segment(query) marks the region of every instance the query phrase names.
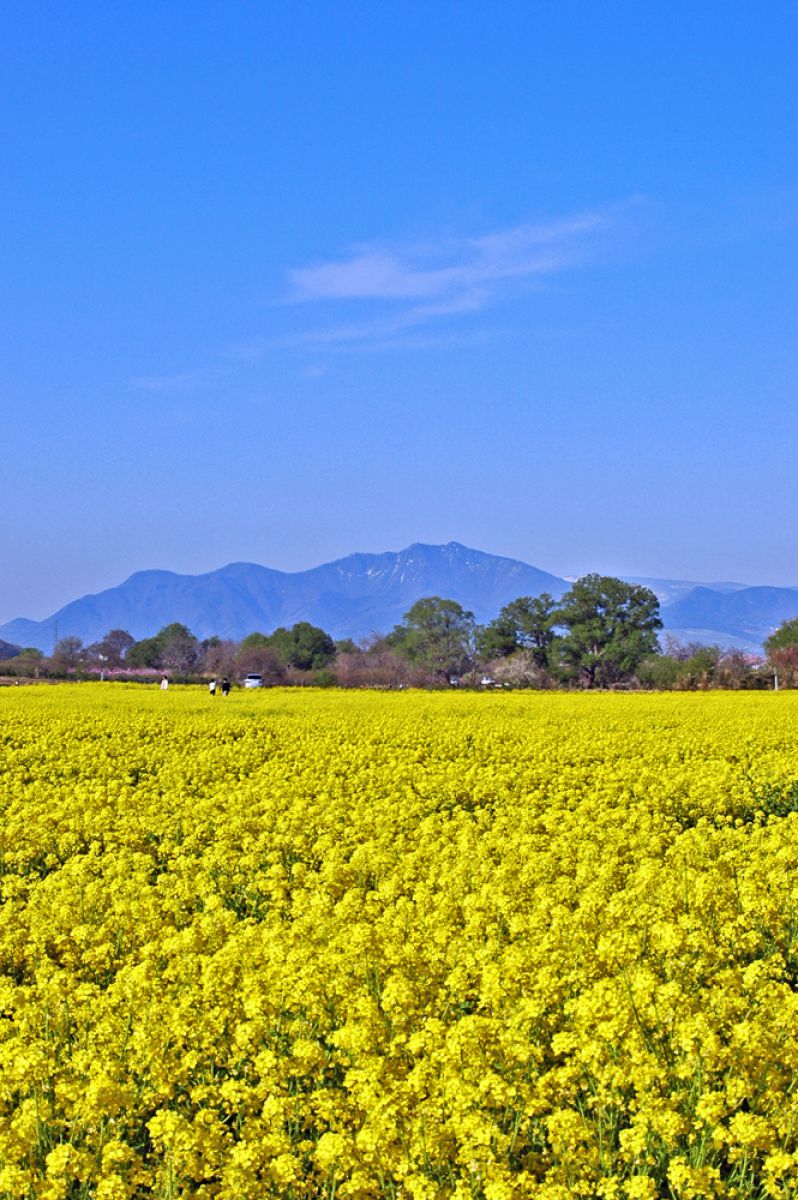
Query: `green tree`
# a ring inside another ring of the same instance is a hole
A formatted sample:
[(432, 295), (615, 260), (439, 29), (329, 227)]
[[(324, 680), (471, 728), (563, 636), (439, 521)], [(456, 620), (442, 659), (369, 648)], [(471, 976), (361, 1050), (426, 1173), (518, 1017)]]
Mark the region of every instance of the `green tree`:
[(537, 597), (520, 597), (502, 608), (498, 617), (482, 630), (479, 639), (479, 650), (483, 659), (506, 656), (520, 650), (528, 650), (535, 667), (545, 671), (549, 666), (552, 646), (556, 639), (555, 625), (557, 609), (556, 603), (550, 594), (544, 593)]
[[(335, 643), (327, 632), (306, 621), (295, 623), (290, 629), (281, 626), (265, 638), (262, 644), (268, 646), (276, 653), (281, 664), (301, 670), (318, 670), (324, 668), (334, 659), (336, 652)], [(242, 643), (242, 648), (258, 644), (253, 639), (265, 637), (260, 634), (253, 634)]]
[(161, 645), (158, 636), (154, 636), (136, 641), (126, 653), (125, 660), (127, 666), (138, 668), (150, 668), (157, 669), (160, 665)]
[(29, 659), (32, 661), (41, 661), (44, 657), (43, 651), (36, 647), (25, 647), (20, 650), (17, 657)]
[(584, 687), (610, 686), (631, 677), (640, 663), (658, 649), (657, 632), (662, 626), (657, 596), (649, 589), (611, 577), (589, 574), (576, 582), (557, 607), (556, 624), (565, 628), (565, 635), (558, 641), (558, 658), (565, 677), (579, 681)]
[(199, 661), (201, 650), (199, 642), (183, 623), (173, 622), (163, 628), (153, 637), (143, 639), (133, 644), (127, 651), (125, 657), (126, 664), (132, 666), (189, 673), (195, 669)]
[[(21, 676), (32, 675), (38, 677), (44, 657), (42, 651), (37, 648), (21, 648), (10, 643), (0, 642), (0, 674), (4, 675)], [(2, 648), (8, 646), (8, 651)]]
[(715, 685), (721, 657), (721, 650), (719, 646), (694, 643), (689, 646), (690, 656), (680, 662), (677, 678), (677, 685), (679, 689), (688, 690), (707, 690)]
[(288, 627), (280, 626), (269, 635), (257, 634), (252, 634), (241, 643), (242, 650), (259, 646), (269, 647), (275, 652), (282, 667), (286, 668), (291, 665), (293, 649), (291, 631)]
[(644, 659), (640, 664), (636, 673), (641, 685), (645, 688), (657, 690), (672, 690), (676, 683), (683, 663), (672, 655), (666, 654), (654, 654)]
[(765, 640), (764, 647), (769, 658), (773, 657), (774, 652), (798, 645), (798, 617), (784, 622)]
[(473, 613), (466, 610), (456, 601), (435, 596), (418, 600), (405, 615), (401, 624), (396, 626), (389, 639), (391, 645), (401, 657), (440, 678), (449, 679), (467, 670), (473, 658), (473, 647), (475, 628)]
[(520, 645), (516, 623), (506, 616), (506, 609), (502, 609), (499, 615), (486, 625), (476, 628), (476, 644), (479, 657), (484, 663), (492, 660), (511, 656), (520, 649)]
[(798, 687), (798, 617), (784, 622), (766, 639), (764, 645), (768, 660), (779, 687)]

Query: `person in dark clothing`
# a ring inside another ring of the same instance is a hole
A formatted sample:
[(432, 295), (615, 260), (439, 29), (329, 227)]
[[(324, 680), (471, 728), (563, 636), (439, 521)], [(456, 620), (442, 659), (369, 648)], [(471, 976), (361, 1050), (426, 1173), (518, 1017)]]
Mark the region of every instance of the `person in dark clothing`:
[(222, 680), (221, 687), (222, 695), (227, 696), (230, 691), (230, 682), (229, 678), (225, 677)]

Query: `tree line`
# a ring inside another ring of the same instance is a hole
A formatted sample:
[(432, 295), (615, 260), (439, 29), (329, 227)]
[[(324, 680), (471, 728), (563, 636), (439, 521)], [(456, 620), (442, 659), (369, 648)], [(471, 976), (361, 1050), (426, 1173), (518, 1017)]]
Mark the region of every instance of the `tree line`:
[(161, 672), (185, 680), (224, 677), (241, 681), (246, 674), (260, 674), (265, 684), (303, 684), (376, 687), (447, 686), (691, 689), (716, 687), (745, 688), (798, 685), (798, 618), (784, 623), (767, 641), (765, 661), (742, 651), (695, 644), (683, 645), (666, 636), (664, 648), (658, 640), (662, 625), (657, 597), (648, 588), (592, 573), (578, 580), (559, 601), (548, 594), (520, 597), (505, 605), (494, 619), (483, 626), (457, 601), (432, 595), (417, 601), (388, 635), (376, 635), (357, 644), (350, 639), (335, 641), (326, 631), (304, 620), (268, 633), (255, 631), (239, 642), (215, 637), (199, 640), (183, 623), (169, 623), (154, 636), (136, 640), (126, 630), (116, 629), (88, 647), (77, 637), (61, 638), (50, 657), (28, 648), (1, 665), (4, 674), (62, 677), (122, 676), (145, 679)]

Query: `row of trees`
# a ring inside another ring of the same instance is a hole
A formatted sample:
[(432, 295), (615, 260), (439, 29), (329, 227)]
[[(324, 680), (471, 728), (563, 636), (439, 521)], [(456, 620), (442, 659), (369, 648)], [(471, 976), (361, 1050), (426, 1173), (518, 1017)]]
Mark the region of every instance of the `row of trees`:
[(227, 675), (231, 677), (255, 671), (277, 682), (289, 671), (313, 671), (326, 667), (336, 656), (337, 646), (326, 632), (306, 622), (299, 622), (290, 629), (281, 627), (269, 635), (254, 633), (239, 643), (214, 637), (199, 641), (184, 624), (175, 622), (164, 627), (154, 636), (137, 641), (125, 630), (114, 629), (96, 643), (85, 646), (80, 638), (71, 636), (60, 639), (49, 658), (36, 649), (27, 648), (5, 665), (21, 667), (27, 673), (58, 675), (80, 672), (166, 673), (181, 676)]
[(387, 639), (397, 652), (441, 677), (461, 676), (474, 668), (513, 659), (516, 668), (522, 664), (529, 682), (544, 685), (556, 682), (575, 683), (588, 688), (613, 686), (631, 678), (644, 659), (658, 652), (657, 632), (662, 626), (657, 598), (651, 590), (610, 577), (590, 575), (578, 580), (559, 603), (546, 593), (536, 597), (521, 597), (502, 608), (497, 618), (485, 626), (476, 625), (473, 614), (454, 601), (433, 597), (417, 602)]
[(662, 626), (657, 598), (648, 588), (593, 574), (578, 580), (559, 602), (547, 594), (513, 600), (487, 625), (478, 625), (472, 613), (453, 600), (434, 596), (418, 600), (391, 633), (356, 644), (350, 640), (335, 642), (326, 631), (304, 621), (268, 633), (254, 632), (240, 642), (211, 637), (200, 642), (183, 623), (170, 623), (154, 636), (137, 641), (125, 630), (114, 630), (92, 645), (84, 646), (79, 638), (63, 637), (48, 660), (37, 651), (25, 651), (6, 667), (21, 673), (165, 672), (182, 677), (263, 675), (265, 683), (320, 683), (347, 686), (434, 686), (469, 683), (517, 687), (566, 687), (601, 688), (636, 685), (651, 688), (768, 687), (778, 678), (782, 686), (798, 686), (798, 619), (786, 623), (768, 640), (766, 664), (741, 651), (701, 645), (683, 646), (667, 638), (663, 652), (657, 639)]

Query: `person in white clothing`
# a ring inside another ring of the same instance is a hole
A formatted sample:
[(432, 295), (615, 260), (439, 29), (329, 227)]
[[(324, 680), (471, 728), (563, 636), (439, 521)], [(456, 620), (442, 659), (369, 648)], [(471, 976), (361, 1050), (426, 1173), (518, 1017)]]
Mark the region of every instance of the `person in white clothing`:
[(167, 676), (163, 674), (160, 685), (160, 689), (163, 691), (167, 690), (169, 686), (169, 682)]

